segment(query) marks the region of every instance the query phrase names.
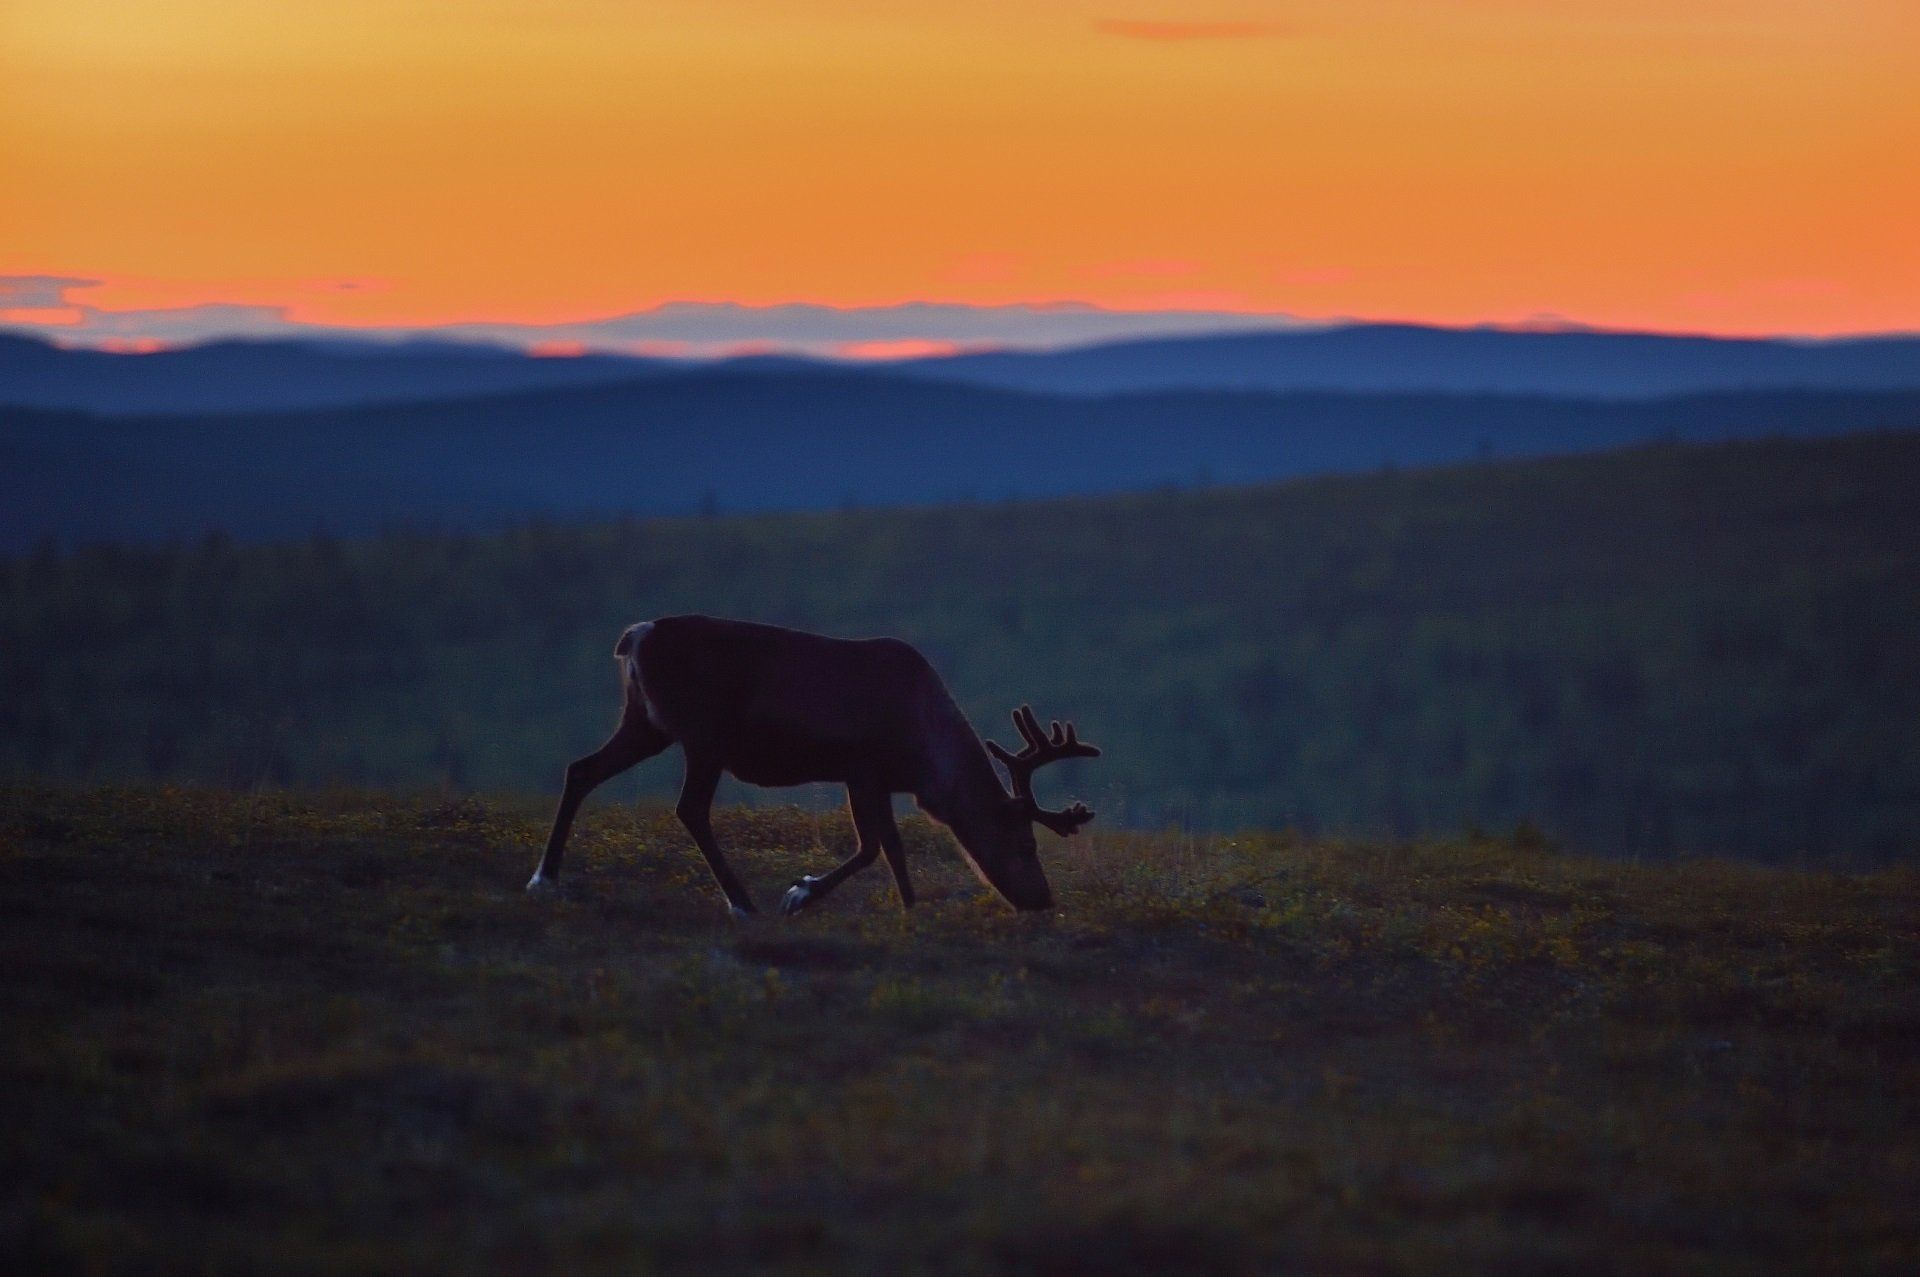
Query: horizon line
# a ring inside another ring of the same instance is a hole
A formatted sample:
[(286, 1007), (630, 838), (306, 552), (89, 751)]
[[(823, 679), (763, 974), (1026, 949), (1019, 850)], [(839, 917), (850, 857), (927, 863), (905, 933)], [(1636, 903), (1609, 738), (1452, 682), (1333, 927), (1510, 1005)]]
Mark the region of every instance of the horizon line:
[[(546, 358), (603, 357), (706, 363), (756, 357), (789, 357), (836, 363), (885, 364), (993, 353), (1052, 353), (1142, 341), (1317, 333), (1349, 328), (1392, 327), (1448, 332), (1485, 332), (1823, 344), (1920, 338), (1920, 330), (1865, 330), (1830, 333), (1785, 331), (1758, 333), (1597, 324), (1554, 314), (1455, 323), (1400, 317), (1340, 316), (1310, 318), (1280, 311), (1117, 308), (1083, 301), (1046, 301), (987, 304), (917, 301), (868, 306), (799, 301), (768, 303), (677, 300), (588, 320), (533, 323), (479, 320), (420, 325), (318, 323), (290, 318), (281, 309), (214, 303), (152, 310), (85, 310), (84, 317), (10, 318), (34, 307), (7, 307), (0, 291), (0, 334), (37, 341), (57, 349), (120, 355), (171, 353), (224, 344), (312, 343), (396, 348), (414, 344), (435, 344)], [(650, 337), (626, 331), (655, 322), (691, 321), (695, 330), (724, 316), (881, 321), (925, 312), (990, 320), (1069, 321), (1052, 332), (925, 336), (894, 332), (835, 335), (821, 332), (703, 333)], [(1110, 331), (1072, 332), (1080, 319)]]

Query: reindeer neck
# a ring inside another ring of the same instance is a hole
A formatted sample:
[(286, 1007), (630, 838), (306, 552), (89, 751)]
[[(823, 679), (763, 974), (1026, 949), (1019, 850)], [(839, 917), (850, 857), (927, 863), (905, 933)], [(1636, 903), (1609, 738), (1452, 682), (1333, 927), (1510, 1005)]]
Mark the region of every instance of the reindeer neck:
[(982, 740), (958, 709), (949, 702), (930, 724), (928, 757), (929, 773), (925, 785), (916, 796), (921, 806), (935, 817), (949, 823), (960, 812), (981, 810), (1007, 797)]

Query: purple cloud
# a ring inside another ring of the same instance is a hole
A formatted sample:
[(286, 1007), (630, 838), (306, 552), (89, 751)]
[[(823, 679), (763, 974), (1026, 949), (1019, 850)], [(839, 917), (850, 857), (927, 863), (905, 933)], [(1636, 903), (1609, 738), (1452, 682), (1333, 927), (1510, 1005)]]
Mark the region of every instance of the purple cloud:
[(548, 353), (606, 352), (660, 354), (697, 358), (760, 351), (822, 356), (882, 357), (928, 349), (1047, 349), (1131, 337), (1297, 327), (1304, 323), (1285, 314), (1209, 309), (1109, 310), (1083, 303), (1038, 303), (986, 306), (926, 302), (847, 308), (801, 303), (752, 307), (735, 303), (677, 302), (599, 319), (554, 324), (464, 323), (422, 328), (338, 328), (290, 320), (284, 307), (213, 302), (185, 307), (114, 311), (74, 305), (57, 285), (23, 283), (53, 277), (12, 277), (15, 296), (52, 300), (66, 311), (61, 322), (24, 312), (9, 319), (0, 306), (0, 326), (78, 346), (180, 345), (222, 338), (345, 338), (357, 340), (435, 339), (484, 343)]
[(97, 286), (103, 281), (89, 278), (43, 275), (0, 275), (0, 312), (19, 309), (52, 309), (75, 305), (66, 296), (67, 291)]

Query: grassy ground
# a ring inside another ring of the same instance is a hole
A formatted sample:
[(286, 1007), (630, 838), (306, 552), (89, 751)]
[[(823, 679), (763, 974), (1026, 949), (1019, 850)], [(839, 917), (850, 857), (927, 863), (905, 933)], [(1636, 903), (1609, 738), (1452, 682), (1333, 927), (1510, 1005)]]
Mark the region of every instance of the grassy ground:
[[(355, 1271), (604, 1268), (949, 1271), (1911, 1271), (1920, 1260), (1920, 876), (1793, 874), (1707, 863), (1649, 868), (1559, 857), (1524, 838), (1397, 846), (1099, 835), (1044, 847), (1062, 907), (1054, 918), (1018, 918), (984, 898), (932, 830), (907, 826), (924, 905), (903, 917), (879, 867), (805, 918), (734, 927), (669, 813), (601, 806), (580, 826), (565, 898), (523, 895), (545, 812), (522, 804), (138, 790), (0, 794), (0, 1140), (0, 1260), (7, 1269)], [(842, 816), (732, 811), (719, 829), (766, 906), (799, 871), (818, 871), (848, 850)]]

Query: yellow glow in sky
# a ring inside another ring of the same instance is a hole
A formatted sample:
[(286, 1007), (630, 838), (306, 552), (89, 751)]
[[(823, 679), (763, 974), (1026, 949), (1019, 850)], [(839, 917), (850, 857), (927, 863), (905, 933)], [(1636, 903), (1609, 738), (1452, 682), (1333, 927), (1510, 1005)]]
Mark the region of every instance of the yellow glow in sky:
[(790, 0), (7, 0), (0, 12), (0, 272), (103, 279), (86, 300), (105, 309), (229, 302), (288, 306), (295, 318), (346, 325), (584, 319), (680, 299), (868, 305), (914, 300), (990, 303), (1074, 299), (1120, 308), (1200, 307), (1454, 322), (1517, 321), (1545, 313), (1611, 326), (1738, 332), (1920, 330), (1920, 11), (1913, 0), (1255, 0), (1236, 4), (1059, 0)]

